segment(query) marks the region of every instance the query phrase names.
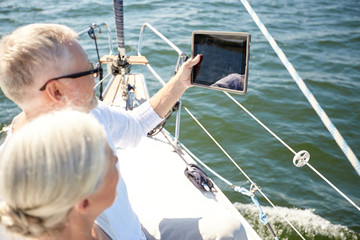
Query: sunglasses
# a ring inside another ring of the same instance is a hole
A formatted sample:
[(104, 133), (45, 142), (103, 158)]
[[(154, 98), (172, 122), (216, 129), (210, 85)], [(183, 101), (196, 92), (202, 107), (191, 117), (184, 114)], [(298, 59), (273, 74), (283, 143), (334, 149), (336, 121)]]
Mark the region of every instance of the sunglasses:
[(61, 76), (59, 77), (53, 78), (47, 81), (39, 90), (40, 91), (44, 91), (46, 88), (46, 86), (50, 81), (57, 80), (65, 78), (70, 78), (74, 79), (75, 78), (79, 78), (87, 75), (91, 75), (95, 78), (99, 77), (101, 67), (99, 63), (96, 68), (92, 62), (91, 65), (91, 69), (87, 71), (76, 73), (68, 75)]

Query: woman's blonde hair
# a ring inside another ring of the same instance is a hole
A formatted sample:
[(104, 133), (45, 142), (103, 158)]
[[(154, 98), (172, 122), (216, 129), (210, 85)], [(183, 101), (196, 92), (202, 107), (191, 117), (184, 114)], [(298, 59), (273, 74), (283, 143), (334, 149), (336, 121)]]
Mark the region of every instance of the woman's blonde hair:
[(107, 143), (104, 129), (91, 115), (74, 111), (64, 110), (43, 115), (26, 125), (12, 136), (4, 145), (0, 154), (0, 222), (9, 230), (26, 237), (39, 237), (46, 233), (51, 234), (63, 228), (69, 212), (76, 203), (96, 191), (103, 181), (106, 170), (106, 149)]
[(24, 26), (17, 29), (12, 33), (3, 37), (0, 43), (0, 86), (6, 96), (19, 105), (27, 102), (33, 98), (35, 94), (38, 94), (38, 89), (32, 87), (36, 79), (45, 71), (49, 71), (49, 69), (57, 69), (60, 71), (66, 68), (71, 56), (66, 44), (76, 40), (78, 35), (72, 30), (64, 25), (54, 24), (42, 24), (38, 23)]

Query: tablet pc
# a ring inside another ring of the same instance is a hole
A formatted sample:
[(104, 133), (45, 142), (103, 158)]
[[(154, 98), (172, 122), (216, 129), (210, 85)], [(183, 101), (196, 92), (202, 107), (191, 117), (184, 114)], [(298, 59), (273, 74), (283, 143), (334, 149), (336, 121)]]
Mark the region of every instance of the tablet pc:
[(193, 85), (219, 90), (243, 94), (245, 94), (247, 90), (248, 69), (250, 42), (250, 34), (242, 32), (229, 32), (207, 31), (194, 31), (192, 34), (192, 56), (194, 57), (199, 54), (203, 54), (201, 62), (192, 68), (191, 81)]

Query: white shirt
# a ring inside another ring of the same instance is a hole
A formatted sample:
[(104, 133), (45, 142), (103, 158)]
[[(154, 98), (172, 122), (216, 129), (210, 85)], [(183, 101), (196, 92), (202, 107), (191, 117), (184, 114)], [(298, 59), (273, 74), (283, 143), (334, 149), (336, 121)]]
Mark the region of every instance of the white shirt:
[[(104, 103), (100, 102), (96, 108), (90, 112), (105, 128), (109, 144), (115, 153), (117, 148), (135, 147), (143, 137), (163, 120), (155, 112), (148, 101), (147, 101), (130, 112), (119, 108), (106, 106)], [(99, 226), (114, 240), (127, 239), (146, 239), (144, 234), (141, 229), (141, 225), (137, 216), (132, 209), (128, 197), (126, 186), (121, 176), (120, 175), (117, 187), (118, 195), (113, 205), (101, 214), (96, 221)], [(111, 226), (107, 226), (109, 222)]]

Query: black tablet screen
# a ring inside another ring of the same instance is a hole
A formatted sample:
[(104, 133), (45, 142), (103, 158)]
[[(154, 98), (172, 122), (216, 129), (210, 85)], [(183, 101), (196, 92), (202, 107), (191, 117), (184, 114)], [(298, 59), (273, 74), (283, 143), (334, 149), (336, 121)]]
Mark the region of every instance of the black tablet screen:
[(209, 34), (193, 34), (193, 55), (202, 54), (203, 58), (200, 64), (193, 69), (192, 79), (193, 83), (213, 87), (227, 88), (242, 91), (244, 91), (247, 78), (245, 75), (247, 73), (246, 69), (247, 65), (247, 52), (249, 44), (248, 43), (249, 37), (245, 36), (233, 35)]

